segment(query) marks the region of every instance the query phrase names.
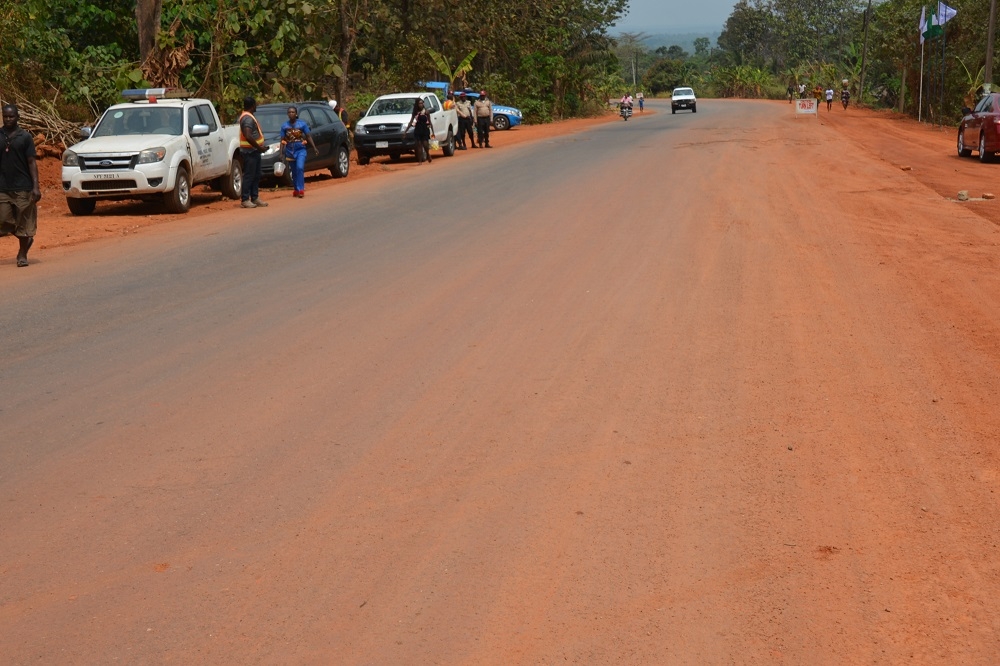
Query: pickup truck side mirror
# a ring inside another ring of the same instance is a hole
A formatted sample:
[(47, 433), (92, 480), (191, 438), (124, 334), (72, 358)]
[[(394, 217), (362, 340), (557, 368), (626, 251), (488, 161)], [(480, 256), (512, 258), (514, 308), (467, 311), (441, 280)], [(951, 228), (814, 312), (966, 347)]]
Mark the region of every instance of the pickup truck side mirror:
[(966, 106), (963, 106), (961, 110), (962, 115), (964, 116), (968, 115), (972, 113), (972, 109)]
[(209, 130), (209, 126), (205, 124), (194, 124), (191, 128), (189, 133), (191, 137), (199, 137), (206, 136), (210, 133)]
[(93, 128), (89, 126), (85, 126), (80, 128), (80, 134), (82, 139), (84, 140), (89, 139), (93, 131)]

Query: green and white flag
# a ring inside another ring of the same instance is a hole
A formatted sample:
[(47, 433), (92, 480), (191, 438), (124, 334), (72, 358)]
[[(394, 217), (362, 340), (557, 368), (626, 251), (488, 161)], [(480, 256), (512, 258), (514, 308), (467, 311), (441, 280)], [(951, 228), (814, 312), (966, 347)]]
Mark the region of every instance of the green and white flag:
[(922, 32), (922, 38), (926, 40), (934, 39), (941, 36), (943, 33), (943, 29), (938, 23), (936, 14), (932, 14), (927, 21)]
[(921, 15), (919, 25), (918, 27), (920, 36), (920, 44), (923, 45), (925, 41), (924, 33), (926, 32), (927, 28), (926, 12), (926, 8), (922, 6), (921, 11)]

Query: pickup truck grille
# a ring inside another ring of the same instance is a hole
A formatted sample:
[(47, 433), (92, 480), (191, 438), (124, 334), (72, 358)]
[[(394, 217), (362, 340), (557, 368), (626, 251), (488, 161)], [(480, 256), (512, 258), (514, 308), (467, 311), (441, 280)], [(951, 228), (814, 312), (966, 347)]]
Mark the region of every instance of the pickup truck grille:
[(80, 165), (81, 171), (100, 171), (129, 170), (134, 168), (139, 155), (80, 155)]
[(137, 185), (135, 180), (118, 179), (120, 180), (107, 180), (87, 181), (81, 182), (81, 188), (85, 191), (97, 191), (136, 189)]
[(403, 131), (403, 124), (370, 124), (365, 126), (368, 134), (399, 133)]

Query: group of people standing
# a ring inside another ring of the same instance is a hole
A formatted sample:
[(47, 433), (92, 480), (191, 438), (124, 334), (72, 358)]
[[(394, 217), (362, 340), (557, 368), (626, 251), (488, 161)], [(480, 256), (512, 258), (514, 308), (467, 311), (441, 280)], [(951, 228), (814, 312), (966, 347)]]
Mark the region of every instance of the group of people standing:
[[(825, 89), (817, 83), (812, 91), (812, 95), (815, 99), (817, 104), (817, 110), (825, 98), (828, 112), (832, 110), (832, 104), (835, 97), (835, 92), (832, 86)], [(806, 96), (806, 91), (807, 87), (805, 83), (801, 83), (796, 86), (790, 83), (786, 88), (786, 92), (789, 102), (791, 104), (797, 91), (799, 99), (804, 99)], [(851, 94), (845, 82), (840, 92), (840, 100), (845, 110), (848, 108)]]

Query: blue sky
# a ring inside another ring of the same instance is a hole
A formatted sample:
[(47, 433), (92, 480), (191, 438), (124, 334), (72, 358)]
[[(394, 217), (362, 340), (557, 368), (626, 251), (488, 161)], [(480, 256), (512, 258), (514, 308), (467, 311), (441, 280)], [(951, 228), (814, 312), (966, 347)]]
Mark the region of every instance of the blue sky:
[(736, 0), (630, 0), (630, 11), (616, 27), (615, 31), (658, 33), (681, 33), (693, 31), (709, 30), (720, 31), (733, 8)]

